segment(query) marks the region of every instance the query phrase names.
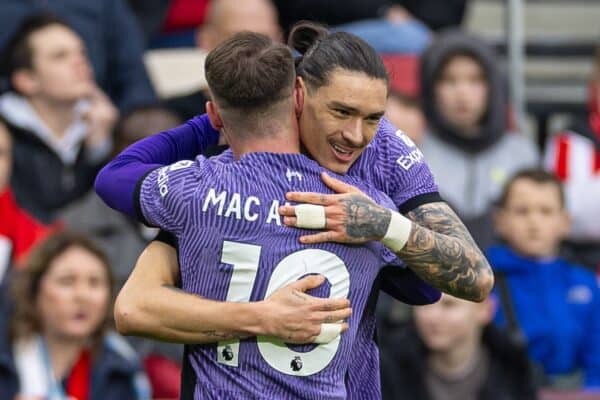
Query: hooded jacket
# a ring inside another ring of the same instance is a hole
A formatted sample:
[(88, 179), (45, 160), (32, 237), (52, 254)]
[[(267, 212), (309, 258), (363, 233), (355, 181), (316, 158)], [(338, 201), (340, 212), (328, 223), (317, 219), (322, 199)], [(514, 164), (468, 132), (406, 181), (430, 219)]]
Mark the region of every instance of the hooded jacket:
[[(518, 345), (512, 342), (507, 334), (492, 326), (488, 326), (484, 330), (482, 341), (484, 348), (488, 351), (490, 361), (488, 373), (480, 390), (477, 398), (481, 400), (532, 400), (537, 398), (532, 370), (525, 351)], [(384, 400), (416, 399), (421, 400), (432, 400), (426, 385), (426, 365), (427, 349), (417, 333), (416, 328), (412, 324), (401, 328), (397, 334), (393, 335), (393, 343), (385, 343), (381, 345), (381, 360), (382, 392)]]
[[(541, 365), (549, 377), (572, 373), (582, 369), (585, 376), (585, 387), (600, 389), (600, 291), (594, 275), (588, 269), (570, 264), (559, 258), (548, 260), (537, 260), (521, 256), (504, 246), (494, 246), (487, 250), (487, 257), (495, 273), (503, 275), (506, 281), (516, 319), (521, 331), (525, 336), (530, 357)], [(494, 322), (503, 326), (507, 325), (506, 312), (500, 305)]]
[[(484, 247), (491, 243), (492, 235), (489, 226), (489, 215), (490, 207), (497, 198), (505, 181), (518, 170), (535, 165), (538, 161), (538, 153), (532, 141), (521, 135), (507, 132), (507, 100), (504, 79), (497, 66), (497, 61), (494, 53), (486, 44), (475, 38), (458, 31), (448, 31), (437, 38), (421, 57), (421, 93), (428, 130), (422, 143), (421, 148), (438, 183), (442, 197), (452, 205), (463, 219), (480, 246)], [(457, 54), (469, 54), (480, 63), (487, 79), (489, 91), (486, 110), (479, 131), (474, 137), (467, 137), (463, 135), (443, 117), (438, 109), (435, 97), (435, 84), (442, 69), (450, 58)]]

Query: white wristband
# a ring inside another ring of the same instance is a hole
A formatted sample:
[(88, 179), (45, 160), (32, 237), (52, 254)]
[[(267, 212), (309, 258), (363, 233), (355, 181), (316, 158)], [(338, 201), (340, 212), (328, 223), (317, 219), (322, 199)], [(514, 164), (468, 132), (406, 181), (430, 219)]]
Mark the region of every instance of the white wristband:
[(321, 344), (325, 344), (330, 342), (340, 335), (341, 331), (342, 325), (341, 323), (322, 323), (321, 326), (321, 330), (319, 334), (313, 341), (313, 343)]
[(412, 227), (412, 221), (396, 212), (391, 212), (391, 219), (386, 233), (381, 242), (387, 247), (395, 253), (397, 253), (403, 249), (409, 238)]
[(295, 226), (299, 228), (312, 229), (324, 229), (326, 226), (325, 207), (319, 205), (305, 204), (301, 204), (294, 207), (297, 221)]

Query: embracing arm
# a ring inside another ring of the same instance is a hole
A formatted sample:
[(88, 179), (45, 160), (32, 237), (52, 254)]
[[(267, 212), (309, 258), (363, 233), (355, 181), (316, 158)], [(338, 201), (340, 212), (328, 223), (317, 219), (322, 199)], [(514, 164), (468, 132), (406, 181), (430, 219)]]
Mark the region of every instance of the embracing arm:
[[(402, 243), (401, 247), (392, 249), (417, 275), (440, 290), (457, 297), (474, 301), (483, 301), (492, 289), (494, 281), (492, 271), (487, 261), (460, 220), (448, 205), (441, 201), (420, 206), (407, 213), (410, 225), (407, 237), (394, 238), (396, 243)], [(288, 193), (288, 200), (325, 206), (326, 231), (318, 234), (301, 237), (302, 243), (314, 243), (326, 241), (336, 241), (350, 243), (362, 243), (374, 240), (382, 240), (388, 233), (388, 229), (394, 212), (377, 204), (353, 187), (324, 174), (323, 181), (341, 195), (326, 195), (310, 193)], [(284, 206), (281, 210), (286, 225), (296, 226), (295, 207)], [(397, 218), (406, 219), (396, 212)]]
[(171, 164), (181, 160), (193, 159), (204, 152), (209, 146), (217, 144), (219, 134), (211, 125), (207, 114), (194, 118), (177, 127), (140, 140), (127, 148), (103, 168), (96, 177), (95, 186), (96, 193), (111, 207), (135, 219), (139, 219), (137, 214), (134, 195), (139, 181), (151, 171), (162, 166)]
[[(179, 276), (179, 269), (176, 251), (173, 247), (161, 242), (153, 241), (140, 256), (132, 273), (117, 298), (114, 312), (117, 329), (122, 334), (143, 336), (155, 339), (183, 343), (213, 343), (218, 341), (259, 335), (274, 336), (292, 343), (310, 343), (319, 335), (322, 323), (329, 323), (348, 318), (351, 310), (347, 299), (323, 299), (310, 296), (303, 292), (323, 284), (323, 276), (310, 276), (279, 289), (264, 301), (245, 303), (215, 301), (182, 291), (175, 286)], [(347, 329), (347, 324), (343, 324), (343, 330)]]

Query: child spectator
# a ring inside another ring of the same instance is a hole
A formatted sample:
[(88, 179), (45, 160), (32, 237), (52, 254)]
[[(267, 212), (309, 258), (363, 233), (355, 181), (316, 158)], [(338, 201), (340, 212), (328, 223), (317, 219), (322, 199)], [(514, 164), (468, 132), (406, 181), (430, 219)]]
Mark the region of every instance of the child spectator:
[(492, 243), (491, 215), (493, 202), (497, 198), (506, 179), (519, 169), (536, 165), (538, 161), (537, 151), (532, 141), (522, 135), (509, 132), (507, 126), (507, 97), (504, 91), (506, 84), (499, 70), (497, 58), (492, 48), (480, 40), (458, 31), (450, 31), (440, 35), (421, 57), (421, 97), (428, 130), (421, 144), (421, 148), (436, 179), (441, 194), (462, 218), (480, 247), (484, 248)]
[(508, 334), (490, 325), (493, 312), (492, 302), (488, 299), (481, 303), (473, 303), (443, 293), (441, 300), (433, 305), (414, 307), (414, 323), (401, 328), (399, 332), (392, 336), (393, 342), (383, 343), (381, 347), (383, 400), (415, 399), (429, 400), (531, 400), (536, 398), (531, 369), (524, 349), (512, 341)]
[(497, 231), (506, 244), (490, 247), (487, 254), (496, 275), (496, 291), (501, 305), (494, 319), (497, 324), (508, 328), (525, 339), (530, 357), (541, 365), (550, 385), (557, 383), (559, 379), (583, 371), (583, 386), (588, 389), (600, 389), (600, 293), (595, 277), (591, 271), (568, 262), (558, 256), (561, 241), (565, 238), (569, 230), (569, 218), (565, 209), (564, 195), (559, 180), (551, 174), (540, 170), (524, 170), (512, 177), (505, 186), (501, 195), (495, 221)]
[(389, 119), (392, 124), (402, 130), (415, 144), (420, 145), (425, 134), (425, 121), (422, 109), (419, 100), (409, 96), (399, 93), (395, 91), (391, 91), (386, 104), (385, 116)]
[(10, 42), (3, 60), (7, 66), (13, 90), (0, 97), (0, 114), (4, 117), (13, 136), (13, 173), (11, 182), (17, 202), (39, 219), (45, 222), (51, 221), (57, 211), (86, 193), (91, 187), (96, 174), (110, 153), (112, 145), (111, 136), (118, 113), (108, 98), (96, 87), (83, 43), (77, 34), (61, 20), (49, 15), (37, 15), (24, 20)]
[(111, 297), (113, 293), (112, 279), (107, 261), (103, 254), (86, 239), (66, 233), (51, 237), (32, 253), (27, 266), (14, 279), (14, 302), (15, 314), (11, 321), (11, 332), (1, 332), (0, 349), (0, 399), (13, 399), (18, 395), (26, 399), (57, 399), (70, 398), (96, 400), (141, 400), (150, 398), (149, 387), (135, 354), (122, 338), (107, 330), (112, 319)]

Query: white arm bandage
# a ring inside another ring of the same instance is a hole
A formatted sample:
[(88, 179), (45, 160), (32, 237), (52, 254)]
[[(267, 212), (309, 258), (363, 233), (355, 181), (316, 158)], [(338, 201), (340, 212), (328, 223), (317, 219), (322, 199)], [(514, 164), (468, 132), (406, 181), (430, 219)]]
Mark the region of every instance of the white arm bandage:
[(400, 252), (406, 244), (410, 235), (412, 227), (412, 221), (397, 212), (392, 212), (391, 219), (386, 233), (381, 242), (387, 247), (395, 253)]

